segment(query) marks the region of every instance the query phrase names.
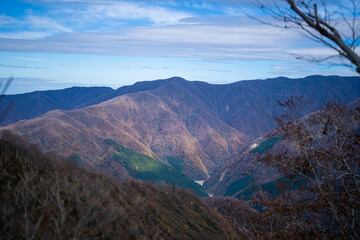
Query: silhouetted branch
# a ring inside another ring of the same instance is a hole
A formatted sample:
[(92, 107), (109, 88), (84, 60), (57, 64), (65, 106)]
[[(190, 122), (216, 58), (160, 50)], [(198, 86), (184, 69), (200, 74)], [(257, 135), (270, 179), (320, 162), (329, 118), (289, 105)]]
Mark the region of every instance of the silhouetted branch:
[[(337, 53), (338, 58), (347, 60), (351, 64), (340, 64), (346, 66), (355, 66), (356, 72), (360, 74), (360, 58), (356, 51), (360, 41), (360, 28), (359, 9), (360, 5), (358, 0), (352, 0), (342, 1), (341, 6), (333, 6), (329, 7), (330, 4), (324, 0), (284, 0), (280, 1), (270, 0), (256, 0), (257, 4), (263, 12), (270, 16), (272, 20), (266, 20), (260, 17), (253, 17), (259, 22), (281, 28), (293, 28), (298, 29), (306, 34), (311, 39), (331, 49)], [(315, 62), (326, 61), (333, 58), (325, 57), (323, 58), (317, 58)], [(308, 58), (301, 58), (306, 60)]]

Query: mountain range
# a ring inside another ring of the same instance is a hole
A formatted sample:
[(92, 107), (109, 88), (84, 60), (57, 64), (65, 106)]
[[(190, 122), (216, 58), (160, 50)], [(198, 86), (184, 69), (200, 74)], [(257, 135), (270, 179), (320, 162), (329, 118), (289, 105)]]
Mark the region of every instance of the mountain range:
[[(174, 166), (172, 159), (176, 158), (183, 174), (194, 180), (204, 180), (214, 173), (221, 177), (223, 166), (227, 163), (238, 160), (239, 155), (253, 143), (252, 141), (266, 134), (277, 126), (274, 117), (280, 114), (281, 110), (276, 101), (292, 96), (302, 96), (311, 100), (312, 105), (303, 110), (303, 115), (316, 111), (328, 101), (346, 104), (360, 97), (360, 82), (358, 77), (320, 76), (310, 76), (302, 79), (279, 78), (263, 80), (242, 81), (230, 84), (216, 85), (203, 82), (191, 82), (178, 77), (162, 80), (140, 82), (114, 90), (107, 88), (77, 88), (4, 96), (4, 101), (15, 103), (13, 109), (3, 123), (1, 130), (8, 130), (38, 146), (45, 152), (54, 151), (65, 157), (75, 155), (79, 156), (85, 166), (106, 171), (114, 169), (127, 173), (126, 168), (113, 161), (114, 148), (105, 141), (110, 139), (122, 146)], [(245, 165), (257, 166), (255, 162), (242, 158)], [(221, 190), (215, 193), (224, 194), (226, 190)], [(271, 170), (265, 174), (272, 174)]]

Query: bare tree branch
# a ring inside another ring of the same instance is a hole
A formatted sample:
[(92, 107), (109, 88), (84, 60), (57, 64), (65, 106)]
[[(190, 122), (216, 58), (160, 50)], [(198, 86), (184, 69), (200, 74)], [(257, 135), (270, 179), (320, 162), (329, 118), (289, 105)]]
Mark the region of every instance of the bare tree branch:
[[(257, 4), (263, 12), (270, 16), (273, 21), (264, 20), (259, 17), (252, 17), (262, 23), (267, 24), (277, 27), (286, 28), (293, 28), (298, 29), (303, 32), (313, 40), (336, 52), (339, 59), (345, 59), (350, 63), (340, 64), (346, 66), (350, 66), (355, 69), (358, 74), (360, 74), (360, 57), (356, 51), (360, 41), (360, 14), (359, 9), (360, 5), (358, 0), (350, 0), (342, 1), (341, 5), (336, 7), (330, 4), (325, 0), (284, 0), (280, 1), (256, 0)], [(327, 61), (331, 58), (323, 57), (316, 60), (318, 62)]]

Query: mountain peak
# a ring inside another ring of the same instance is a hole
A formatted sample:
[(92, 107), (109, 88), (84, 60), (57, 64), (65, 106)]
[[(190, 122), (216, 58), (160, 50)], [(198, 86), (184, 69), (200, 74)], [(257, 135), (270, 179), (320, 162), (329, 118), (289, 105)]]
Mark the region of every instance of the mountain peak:
[(164, 79), (159, 80), (162, 82), (163, 82), (164, 86), (165, 85), (170, 83), (171, 84), (184, 84), (189, 81), (187, 81), (187, 80), (181, 77), (175, 76), (170, 78)]
[(168, 79), (165, 79), (165, 81), (175, 81), (182, 82), (187, 81), (187, 80), (181, 77), (175, 76)]
[(179, 77), (175, 77), (177, 76), (173, 77), (172, 77), (168, 79), (164, 79), (163, 81), (165, 86), (166, 85), (170, 85), (174, 87), (182, 87), (186, 86), (189, 81), (186, 80), (186, 79)]

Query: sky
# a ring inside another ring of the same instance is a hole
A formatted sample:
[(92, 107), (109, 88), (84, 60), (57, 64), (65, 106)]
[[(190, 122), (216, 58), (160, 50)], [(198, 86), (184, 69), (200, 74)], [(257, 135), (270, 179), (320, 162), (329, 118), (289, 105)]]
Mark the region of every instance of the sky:
[(0, 83), (4, 82), (10, 77), (15, 78), (7, 93), (11, 94), (29, 92), (37, 90), (58, 89), (74, 86), (107, 86), (115, 88), (141, 81), (161, 79), (179, 76), (192, 81), (203, 81), (215, 84), (223, 84), (242, 80), (263, 79), (283, 76), (294, 78), (317, 74), (350, 76), (357, 75), (354, 71), (345, 67), (338, 67), (325, 64), (316, 64), (296, 59), (295, 54), (315, 54), (322, 57), (331, 54), (330, 50), (312, 41), (294, 30), (276, 28), (262, 24), (248, 16), (263, 17), (261, 13), (251, 0), (117, 0), (0, 0)]

